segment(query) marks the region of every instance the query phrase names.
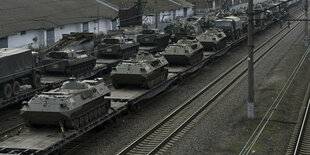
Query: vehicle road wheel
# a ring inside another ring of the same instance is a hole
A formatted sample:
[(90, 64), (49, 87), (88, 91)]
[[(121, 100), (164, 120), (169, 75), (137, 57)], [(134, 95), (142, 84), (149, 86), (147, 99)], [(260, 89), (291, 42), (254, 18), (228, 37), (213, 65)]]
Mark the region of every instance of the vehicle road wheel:
[(38, 74), (36, 74), (33, 79), (32, 84), (32, 88), (37, 88), (41, 87), (41, 76)]
[(154, 85), (155, 79), (153, 80), (151, 80), (147, 82), (147, 89), (149, 89), (153, 87)]
[(20, 83), (18, 81), (14, 81), (12, 85), (12, 89), (13, 93), (14, 96), (18, 95), (20, 90)]
[(10, 83), (6, 83), (5, 85), (4, 83), (3, 90), (3, 95), (5, 99), (7, 99), (11, 97), (13, 92), (12, 87)]
[(112, 80), (112, 84), (114, 88), (118, 89), (119, 87), (119, 86), (115, 80)]

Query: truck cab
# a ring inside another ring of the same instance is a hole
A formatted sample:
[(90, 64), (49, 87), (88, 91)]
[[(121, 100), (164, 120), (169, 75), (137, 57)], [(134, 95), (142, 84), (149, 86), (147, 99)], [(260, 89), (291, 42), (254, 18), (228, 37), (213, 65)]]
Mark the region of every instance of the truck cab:
[(242, 22), (240, 18), (235, 16), (229, 16), (224, 18), (216, 20), (216, 21), (215, 25), (217, 29), (218, 28), (223, 29), (223, 30), (228, 37), (229, 39), (234, 40), (239, 39), (239, 38), (241, 35), (242, 26)]

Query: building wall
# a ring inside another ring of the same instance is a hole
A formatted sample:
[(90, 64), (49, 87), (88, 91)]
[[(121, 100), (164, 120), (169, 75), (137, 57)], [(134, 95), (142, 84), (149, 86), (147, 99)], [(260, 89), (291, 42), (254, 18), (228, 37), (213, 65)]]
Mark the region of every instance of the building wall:
[(8, 47), (10, 48), (14, 47), (18, 47), (22, 48), (24, 47), (28, 47), (29, 43), (30, 45), (31, 43), (34, 48), (38, 48), (41, 44), (45, 45), (45, 41), (44, 43), (45, 38), (45, 34), (44, 30), (31, 30), (27, 31), (24, 31), (23, 34), (20, 32), (16, 33), (18, 34), (8, 36)]
[(62, 35), (65, 34), (67, 34), (71, 32), (82, 32), (82, 24), (80, 23), (78, 24), (72, 24), (56, 27), (54, 28), (54, 32), (55, 42), (56, 42), (61, 39), (62, 39)]
[[(175, 10), (163, 11), (159, 13), (159, 22), (166, 22), (174, 20), (173, 17), (174, 11), (175, 13), (175, 17), (184, 17), (184, 10), (183, 8), (181, 9)], [(143, 18), (143, 24), (150, 25), (154, 25), (155, 23), (155, 17), (153, 16), (145, 16), (141, 17)], [(187, 8), (186, 12), (187, 16), (189, 16), (193, 15), (194, 11), (193, 12), (193, 8)]]
[[(99, 22), (99, 33), (107, 33), (108, 30), (112, 30), (112, 21), (109, 19), (100, 19)], [(98, 23), (96, 19), (95, 21), (93, 21), (89, 22), (89, 32), (98, 33)]]

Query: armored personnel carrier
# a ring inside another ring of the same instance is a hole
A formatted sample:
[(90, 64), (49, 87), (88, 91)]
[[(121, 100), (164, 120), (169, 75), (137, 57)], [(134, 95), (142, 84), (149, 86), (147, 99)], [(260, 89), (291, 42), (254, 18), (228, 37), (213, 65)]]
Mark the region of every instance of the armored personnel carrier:
[(226, 47), (227, 38), (225, 32), (224, 34), (223, 30), (216, 28), (212, 28), (207, 30), (203, 33), (197, 36), (197, 38), (202, 45), (203, 45), (204, 49), (205, 50), (212, 51), (216, 51), (225, 47)]
[(180, 28), (182, 28), (182, 23), (178, 22), (173, 22), (175, 23), (172, 23), (168, 25), (164, 28), (164, 32), (171, 35), (179, 32)]
[(203, 50), (202, 52), (203, 46), (196, 40), (191, 40), (184, 38), (175, 43), (176, 44), (170, 44), (166, 49), (163, 54), (166, 59), (168, 60), (169, 64), (174, 65), (172, 64), (190, 65), (194, 64), (202, 60), (203, 56)]
[(184, 21), (181, 27), (178, 32), (171, 35), (171, 38), (172, 42), (176, 42), (181, 39), (185, 37), (191, 39), (195, 39), (195, 36), (201, 32), (202, 30), (202, 28), (197, 24), (199, 23), (196, 23)]
[(104, 83), (100, 80), (91, 80), (77, 81), (73, 78), (68, 81), (63, 83), (61, 87), (47, 92), (43, 92), (42, 94), (34, 96), (29, 102), (25, 104), (21, 110), (21, 116), (25, 121), (31, 125), (59, 125), (66, 128), (73, 128), (77, 129), (93, 121), (97, 118), (107, 113), (110, 107), (110, 101), (103, 97), (110, 95), (110, 91)]
[(120, 37), (112, 37), (110, 38), (105, 38), (98, 44), (96, 48), (97, 50), (97, 56), (101, 58), (101, 57), (110, 58), (118, 58), (127, 59), (137, 52), (139, 48), (139, 43), (135, 42), (131, 40)]
[(67, 50), (82, 50), (86, 52), (86, 53), (90, 53), (93, 52), (94, 46), (94, 40), (96, 39), (96, 35), (93, 33), (84, 33), (86, 32), (80, 33), (73, 32), (69, 34), (63, 34), (63, 35), (62, 39), (53, 44), (53, 45), (42, 51), (43, 54), (46, 54), (54, 51)]
[(158, 29), (146, 29), (141, 32), (143, 34), (141, 34), (137, 36), (137, 40), (140, 44), (142, 46), (155, 46), (160, 49), (164, 50), (167, 46), (169, 42), (170, 34), (160, 33)]
[(168, 70), (164, 67), (168, 65), (168, 61), (166, 60), (164, 56), (157, 54), (154, 57), (153, 55), (149, 53), (144, 51), (141, 51), (132, 58), (128, 60), (124, 60), (120, 63), (112, 70), (111, 75), (112, 83), (115, 88), (118, 88), (124, 85), (131, 85), (140, 87), (145, 88), (151, 88), (163, 82), (167, 79), (168, 71)]
[(93, 69), (96, 63), (96, 58), (93, 56), (88, 54), (84, 54), (83, 51), (67, 50), (63, 50), (61, 51), (55, 51), (51, 52), (47, 55), (48, 59), (44, 60), (45, 65), (46, 64), (50, 64), (52, 65), (48, 65), (45, 69), (46, 72), (57, 73), (62, 73), (68, 75), (78, 75), (86, 72)]

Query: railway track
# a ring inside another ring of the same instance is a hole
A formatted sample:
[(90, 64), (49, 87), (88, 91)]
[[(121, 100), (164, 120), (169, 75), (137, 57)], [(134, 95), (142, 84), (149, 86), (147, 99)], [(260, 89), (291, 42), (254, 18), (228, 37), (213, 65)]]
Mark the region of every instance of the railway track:
[(291, 154), (295, 155), (300, 154), (310, 154), (310, 122), (309, 118), (310, 112), (310, 83), (308, 83), (308, 88), (305, 95), (302, 107), (301, 108), (297, 122), (297, 123), (292, 134), (290, 142), (286, 154)]
[[(147, 131), (143, 134), (137, 139), (128, 146), (119, 152), (118, 154), (163, 154), (187, 131), (211, 108), (215, 100), (220, 96), (234, 84), (242, 77), (246, 75), (247, 69), (247, 57), (245, 57), (239, 61), (216, 79), (208, 85), (202, 89), (192, 97), (167, 116), (162, 120)], [(291, 29), (285, 28), (281, 29), (278, 33), (274, 35), (254, 50), (254, 60), (255, 66), (265, 56), (272, 51), (273, 48), (280, 42), (289, 34), (296, 29), (300, 22), (294, 22)], [(304, 15), (300, 15), (298, 18), (302, 17)]]
[(293, 155), (294, 154), (310, 154), (310, 123), (309, 116), (310, 110), (309, 112), (310, 103), (310, 99), (309, 97), (307, 104), (303, 119), (299, 134), (298, 135), (298, 139), (296, 143), (296, 144)]
[[(240, 151), (239, 155), (245, 155), (250, 154), (254, 145), (255, 145), (259, 138), (262, 134), (273, 115), (282, 101), (282, 100), (293, 82), (298, 72), (303, 65), (310, 52), (310, 48), (308, 46), (308, 48), (304, 53), (302, 57), (298, 62), (298, 63), (290, 75), (286, 82), (281, 89), (277, 96), (272, 103), (269, 108), (261, 119), (261, 120), (248, 140), (245, 144), (241, 151)], [(307, 137), (307, 135), (304, 136)]]

